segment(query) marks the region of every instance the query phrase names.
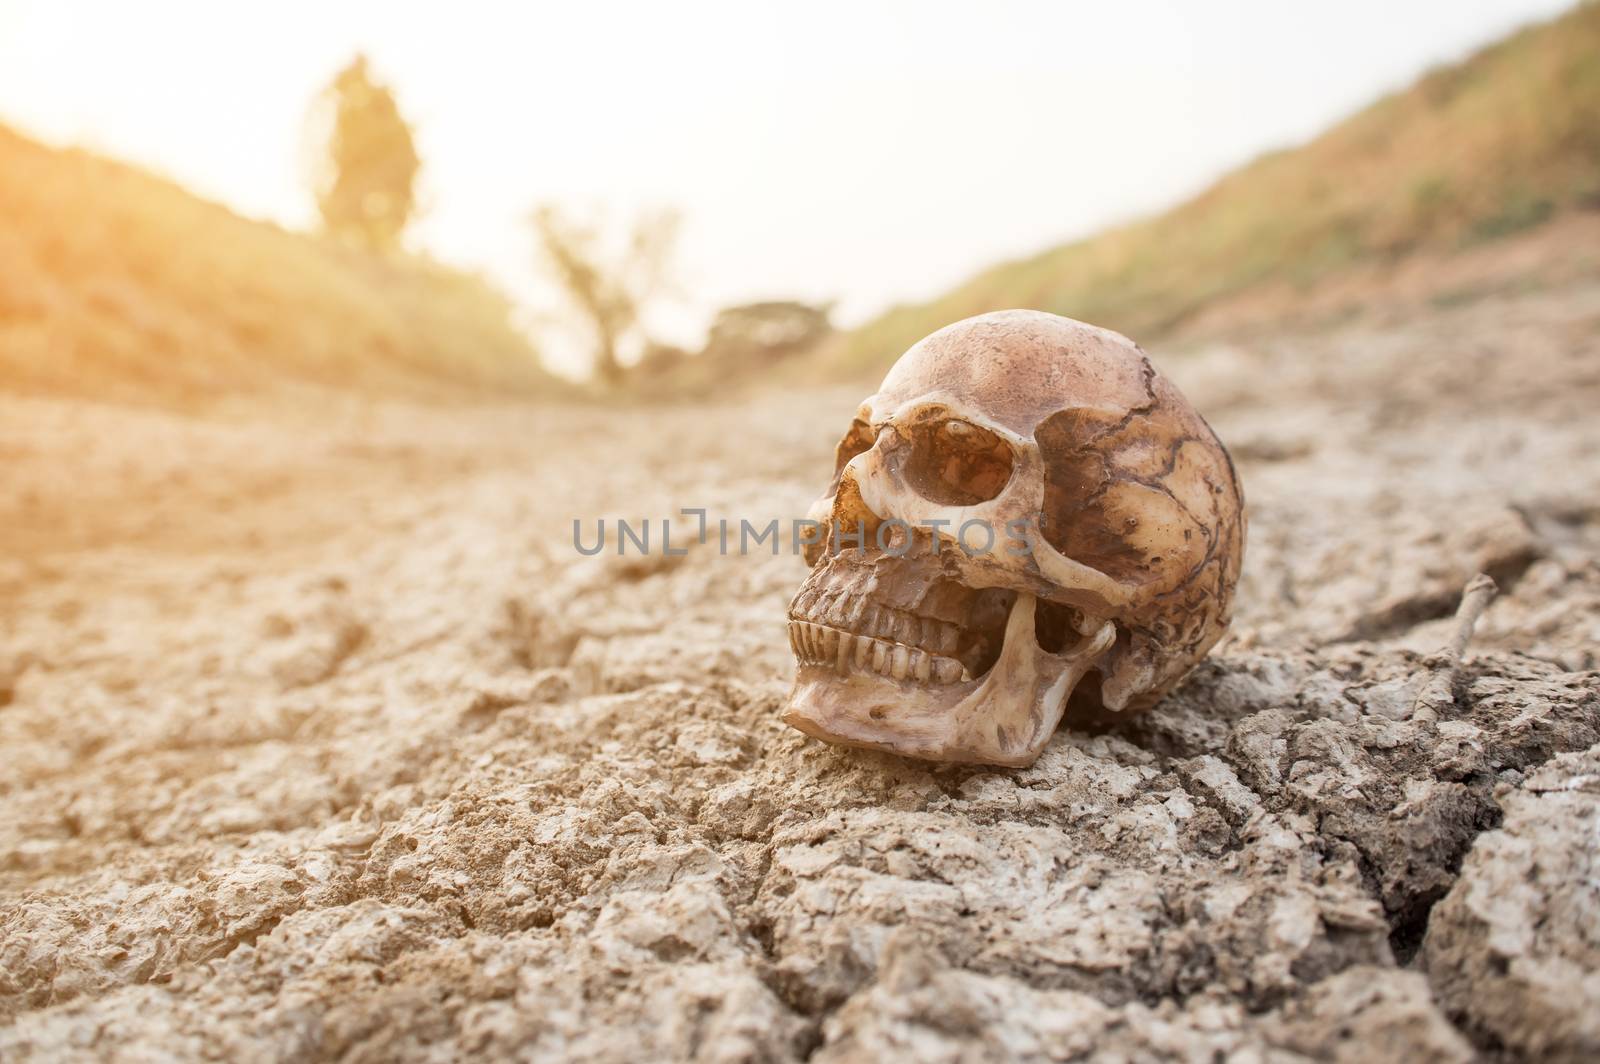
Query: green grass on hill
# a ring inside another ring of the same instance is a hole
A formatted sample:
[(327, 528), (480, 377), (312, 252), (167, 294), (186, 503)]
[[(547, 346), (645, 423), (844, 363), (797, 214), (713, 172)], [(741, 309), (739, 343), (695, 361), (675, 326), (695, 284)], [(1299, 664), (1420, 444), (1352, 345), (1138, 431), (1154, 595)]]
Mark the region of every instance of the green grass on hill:
[(326, 240), (247, 220), (132, 167), (74, 150), (51, 150), (0, 126), (0, 387), (7, 391), (185, 403), (226, 395), (308, 385), (426, 396), (504, 391), (550, 393), (562, 387), (545, 372), (526, 339), (510, 325), (509, 304), (482, 282), (422, 260), (382, 258)]
[(1166, 213), (988, 270), (933, 302), (894, 309), (833, 345), (824, 358), (840, 375), (880, 370), (920, 337), (954, 320), (995, 309), (1030, 306), (1094, 322), (1146, 339), (1173, 332), (1201, 310), (1268, 287), (1301, 292), (1357, 264), (1382, 265), (1421, 251), (1445, 253), (1528, 229), (1567, 211), (1600, 209), (1600, 3), (1585, 3), (1559, 19), (1521, 31), (1460, 63), (1433, 71), (1408, 89), (1380, 100), (1301, 148), (1267, 155), (1230, 174), (1198, 197)]

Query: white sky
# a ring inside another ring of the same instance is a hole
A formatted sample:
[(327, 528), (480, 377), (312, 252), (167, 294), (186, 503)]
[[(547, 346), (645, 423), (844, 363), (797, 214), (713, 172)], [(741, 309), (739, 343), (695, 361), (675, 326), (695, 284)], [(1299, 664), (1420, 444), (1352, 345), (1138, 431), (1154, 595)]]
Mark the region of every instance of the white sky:
[[(1563, 11), (1568, 0), (1345, 0), (1331, 5), (1262, 0), (1095, 2), (730, 2), (423, 4), (283, 0), (259, 5), (195, 2), (0, 2), (0, 120), (54, 143), (80, 143), (158, 170), (242, 213), (305, 227), (313, 215), (303, 176), (302, 131), (307, 104), (356, 49), (366, 51), (418, 131), (426, 212), (411, 239), (444, 260), (486, 270), (530, 308), (554, 305), (534, 271), (526, 215), (536, 201), (628, 212), (642, 205), (674, 204), (687, 214), (679, 270), (687, 299), (657, 320), (668, 337), (691, 343), (714, 307), (755, 298), (839, 299), (839, 319), (850, 324), (896, 301), (928, 297), (998, 259), (1024, 254), (1173, 202), (1262, 150), (1299, 142), (1377, 95), (1522, 23)], [(570, 341), (545, 338), (559, 359)]]

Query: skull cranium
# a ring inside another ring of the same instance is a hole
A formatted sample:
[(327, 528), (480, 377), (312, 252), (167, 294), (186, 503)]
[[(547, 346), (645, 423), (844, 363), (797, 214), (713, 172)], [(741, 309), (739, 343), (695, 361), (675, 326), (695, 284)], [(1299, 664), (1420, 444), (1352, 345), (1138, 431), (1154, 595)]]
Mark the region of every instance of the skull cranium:
[(1026, 766), (1040, 754), (1069, 706), (1123, 711), (1152, 705), (1210, 650), (1228, 625), (1246, 535), (1242, 493), (1229, 455), (1206, 423), (1131, 341), (1116, 333), (1038, 311), (1005, 311), (963, 320), (925, 338), (900, 358), (839, 443), (833, 483), (812, 512), (833, 530), (827, 545), (807, 554), (813, 570), (790, 605), (790, 636), (799, 667), (784, 720), (823, 740), (938, 760)]

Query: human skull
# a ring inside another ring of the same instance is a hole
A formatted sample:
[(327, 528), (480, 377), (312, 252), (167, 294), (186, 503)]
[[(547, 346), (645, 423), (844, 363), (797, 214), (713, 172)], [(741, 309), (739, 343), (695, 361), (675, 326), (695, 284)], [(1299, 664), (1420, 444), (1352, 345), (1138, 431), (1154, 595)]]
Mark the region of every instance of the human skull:
[(834, 480), (811, 514), (832, 532), (806, 554), (812, 570), (788, 609), (798, 675), (783, 719), (799, 730), (826, 741), (933, 760), (1021, 766), (1036, 760), (1072, 702), (1074, 715), (1142, 709), (1156, 703), (1216, 643), (1228, 624), (1246, 536), (1242, 493), (1229, 455), (1207, 424), (1137, 346), (1117, 333), (1046, 313), (1012, 310), (969, 318), (933, 333), (904, 354), (861, 408), (837, 448)]

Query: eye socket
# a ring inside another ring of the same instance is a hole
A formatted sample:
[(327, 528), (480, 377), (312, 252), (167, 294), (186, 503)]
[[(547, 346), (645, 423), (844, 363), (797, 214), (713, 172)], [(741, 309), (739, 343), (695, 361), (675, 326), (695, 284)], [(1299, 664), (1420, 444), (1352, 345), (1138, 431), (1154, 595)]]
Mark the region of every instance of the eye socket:
[(1009, 444), (993, 432), (959, 419), (947, 419), (923, 423), (901, 431), (911, 442), (911, 456), (905, 467), (905, 476), (915, 491), (931, 501), (946, 505), (972, 505), (996, 498), (1010, 481), (1013, 465), (1013, 453)]

